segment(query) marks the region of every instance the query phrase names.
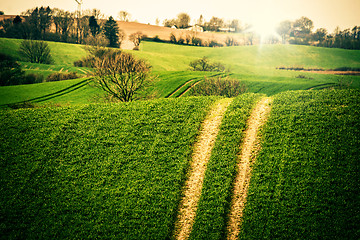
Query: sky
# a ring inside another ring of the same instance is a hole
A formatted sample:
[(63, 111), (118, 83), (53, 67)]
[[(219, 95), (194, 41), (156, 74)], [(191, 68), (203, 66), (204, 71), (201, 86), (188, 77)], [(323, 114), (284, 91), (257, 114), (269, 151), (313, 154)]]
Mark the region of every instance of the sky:
[[(323, 27), (332, 33), (338, 25), (341, 29), (351, 28), (356, 25), (360, 26), (360, 0), (216, 0), (183, 0), (179, 1), (159, 0), (83, 0), (82, 9), (98, 9), (107, 16), (111, 15), (116, 19), (120, 11), (126, 11), (131, 14), (131, 20), (135, 20), (141, 23), (147, 23), (154, 24), (157, 17), (162, 25), (163, 20), (175, 18), (178, 14), (183, 12), (189, 14), (192, 20), (191, 24), (202, 15), (207, 22), (214, 16), (221, 18), (225, 20), (238, 19), (243, 23), (252, 25), (254, 30), (263, 35), (273, 33), (277, 25), (284, 20), (289, 20), (293, 21), (303, 16), (310, 18), (314, 23), (315, 29)], [(17, 15), (26, 10), (38, 6), (49, 6), (71, 11), (75, 11), (77, 7), (75, 0), (0, 0), (0, 10), (5, 12), (5, 14)]]

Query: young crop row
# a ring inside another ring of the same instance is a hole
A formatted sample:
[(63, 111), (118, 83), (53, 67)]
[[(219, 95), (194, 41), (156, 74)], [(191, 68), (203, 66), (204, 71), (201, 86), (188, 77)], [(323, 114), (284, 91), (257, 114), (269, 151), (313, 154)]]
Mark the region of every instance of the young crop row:
[(125, 239), (164, 239), (171, 236), (185, 176), (193, 145), (205, 115), (216, 98), (186, 98), (108, 105), (85, 105), (74, 107), (58, 108), (30, 109), (0, 112), (0, 232), (3, 239), (57, 239), (62, 238), (83, 239), (108, 238)]
[(234, 99), (225, 114), (209, 161), (207, 167), (200, 199), (193, 228), (189, 239), (221, 239), (224, 237), (227, 223), (227, 215), (229, 211), (233, 186), (233, 181), (235, 177), (237, 160), (238, 155), (240, 151), (241, 142), (244, 136), (243, 132), (246, 128), (247, 124), (247, 120), (251, 113), (251, 111), (262, 95), (258, 94), (244, 94)]
[(323, 90), (315, 91), (286, 92), (275, 96), (270, 117), (263, 132), (262, 148), (253, 167), (252, 174), (240, 239), (360, 239), (360, 197), (359, 193), (360, 185), (360, 92), (353, 90)]

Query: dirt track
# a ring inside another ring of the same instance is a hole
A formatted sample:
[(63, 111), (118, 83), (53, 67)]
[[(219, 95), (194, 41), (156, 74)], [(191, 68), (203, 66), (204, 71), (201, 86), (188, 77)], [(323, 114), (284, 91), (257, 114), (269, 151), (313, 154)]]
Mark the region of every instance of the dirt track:
[(184, 196), (181, 201), (179, 211), (175, 225), (175, 239), (188, 239), (194, 221), (198, 203), (200, 197), (207, 164), (207, 163), (210, 158), (212, 149), (214, 145), (224, 113), (232, 101), (232, 99), (221, 99), (215, 103), (209, 114), (204, 121), (198, 140), (194, 147), (194, 152), (192, 157), (192, 161), (190, 165), (190, 171), (184, 189)]
[(258, 131), (265, 122), (270, 112), (271, 106), (270, 108), (271, 98), (263, 98), (257, 105), (253, 111), (248, 121), (248, 127), (245, 133), (245, 137), (243, 141), (241, 154), (239, 157), (239, 162), (237, 168), (237, 176), (235, 177), (234, 186), (233, 198), (232, 199), (227, 232), (227, 239), (236, 240), (240, 231), (241, 220), (246, 200), (247, 193), (250, 181), (250, 176), (251, 172), (250, 165), (251, 161), (255, 156), (258, 143)]

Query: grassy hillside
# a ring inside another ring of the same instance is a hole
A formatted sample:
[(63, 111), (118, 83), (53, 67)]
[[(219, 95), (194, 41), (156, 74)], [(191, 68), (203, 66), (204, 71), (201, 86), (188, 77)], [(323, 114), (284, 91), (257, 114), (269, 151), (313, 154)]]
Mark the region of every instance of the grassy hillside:
[(12, 239), (94, 239), (98, 238), (111, 239), (164, 239), (170, 236), (180, 197), (181, 189), (193, 144), (200, 128), (200, 124), (215, 98), (185, 98), (123, 104), (103, 105), (88, 105), (60, 108), (48, 108), (29, 110), (0, 111), (0, 192), (0, 228), (1, 238)]
[(271, 115), (266, 124), (262, 139), (262, 148), (253, 167), (252, 175), (245, 212), (241, 239), (359, 239), (360, 203), (359, 191), (360, 187), (360, 157), (360, 119), (360, 91), (336, 91), (328, 90), (326, 91), (309, 91), (287, 92), (274, 96), (274, 100)]
[[(335, 86), (340, 82), (351, 83), (352, 88), (360, 88), (360, 76), (349, 76), (327, 75), (311, 73), (304, 73), (295, 71), (277, 70), (276, 68), (281, 66), (290, 67), (321, 68), (326, 69), (342, 67), (360, 67), (360, 51), (355, 51), (340, 49), (320, 48), (308, 46), (284, 45), (269, 45), (210, 48), (187, 46), (150, 42), (142, 42), (140, 51), (130, 51), (135, 55), (148, 61), (153, 67), (154, 76), (158, 76), (148, 93), (157, 97), (167, 97), (176, 90), (182, 88), (173, 97), (177, 97), (195, 81), (201, 80), (204, 75), (210, 76), (216, 73), (189, 72), (189, 63), (196, 59), (206, 56), (215, 61), (219, 61), (231, 69), (231, 76), (242, 81), (248, 86), (249, 92), (260, 93), (270, 95), (289, 90), (304, 90), (312, 88), (316, 89)], [(48, 42), (55, 60), (55, 65), (34, 64), (21, 62), (23, 69), (28, 73), (34, 73), (46, 76), (55, 72), (75, 71), (79, 74), (86, 74), (90, 69), (73, 67), (73, 62), (85, 56), (86, 52), (81, 45)], [(21, 40), (11, 39), (0, 39), (1, 51), (21, 60), (17, 50)], [(13, 103), (11, 99), (20, 99), (16, 93), (22, 90), (16, 90), (17, 87), (4, 89), (0, 86), (0, 95), (5, 95), (3, 103)], [(40, 90), (35, 90), (36, 87), (28, 87), (19, 86), (20, 89), (27, 89), (28, 95), (22, 93), (21, 101), (30, 99), (37, 93), (32, 93), (32, 88), (36, 92), (42, 91), (44, 96), (53, 93), (46, 90), (42, 85), (38, 85)], [(93, 95), (86, 96), (90, 91), (83, 91), (84, 96), (72, 95), (76, 92), (69, 92), (66, 97), (67, 102), (76, 103), (84, 103), (83, 99), (92, 99)], [(59, 84), (57, 91), (61, 91), (62, 83), (53, 83), (52, 88)], [(47, 102), (62, 102), (57, 98), (53, 98)]]
[[(171, 236), (186, 171), (194, 142), (207, 111), (217, 98), (200, 98), (165, 99), (124, 104), (96, 104), (49, 108), (0, 111), (0, 192), (1, 236), (8, 239), (71, 238), (106, 238), (139, 239), (144, 238), (163, 239)], [(275, 95), (271, 115), (262, 133), (262, 149), (253, 167), (241, 239), (286, 239), (290, 238), (309, 239), (359, 239), (359, 187), (360, 104), (360, 92), (354, 90), (291, 91)], [(261, 95), (245, 94), (235, 99), (225, 114), (206, 173), (200, 202), (191, 238), (222, 239), (226, 223), (236, 159), (249, 113), (253, 105)]]
[[(86, 55), (86, 51), (84, 50), (83, 45), (72, 44), (55, 42), (47, 42), (51, 50), (51, 54), (54, 60), (54, 65), (58, 65), (73, 66), (73, 62), (80, 59)], [(22, 40), (18, 39), (14, 39), (0, 38), (0, 47), (1, 45), (0, 51), (13, 57), (18, 60), (23, 60), (23, 58), (19, 55), (18, 51), (20, 44)]]

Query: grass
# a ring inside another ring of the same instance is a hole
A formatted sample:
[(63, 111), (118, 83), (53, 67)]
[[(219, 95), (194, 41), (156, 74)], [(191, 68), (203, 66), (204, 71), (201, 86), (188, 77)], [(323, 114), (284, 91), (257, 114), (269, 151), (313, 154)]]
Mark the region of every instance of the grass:
[[(291, 67), (295, 66), (309, 68), (333, 69), (345, 66), (355, 68), (360, 68), (360, 51), (312, 47), (308, 46), (284, 45), (267, 45), (212, 48), (185, 46), (143, 41), (141, 45), (141, 51), (130, 51), (135, 55), (146, 60), (152, 65), (154, 74), (159, 77), (146, 93), (153, 97), (167, 97), (177, 89), (181, 88), (179, 92), (171, 97), (176, 97), (189, 86), (182, 86), (189, 80), (199, 81), (204, 75), (209, 76), (217, 73), (189, 72), (189, 62), (207, 55), (211, 60), (220, 62), (231, 69), (233, 77), (243, 82), (248, 86), (249, 92), (273, 95), (283, 91), (294, 90), (319, 89), (327, 87), (333, 87), (340, 82), (351, 83), (351, 88), (360, 88), (360, 76), (346, 76), (326, 75), (311, 73), (301, 73), (307, 78), (303, 79), (296, 78), (300, 73), (295, 71), (276, 70), (282, 66)], [(23, 69), (28, 73), (34, 73), (46, 76), (55, 72), (74, 71), (80, 74), (84, 74), (90, 69), (73, 67), (73, 62), (85, 56), (86, 52), (81, 45), (48, 42), (55, 60), (55, 65), (34, 64), (21, 62)], [(0, 38), (1, 51), (22, 60), (17, 51), (21, 40)], [(76, 92), (72, 92), (62, 99), (72, 103), (84, 103), (84, 99), (93, 98), (92, 93), (88, 96), (72, 95)], [(18, 91), (12, 92), (13, 88), (6, 88), (6, 96), (14, 95), (15, 99)], [(34, 94), (28, 91), (29, 95), (23, 99), (31, 99)], [(46, 91), (41, 84), (39, 86), (42, 91)], [(44, 95), (51, 94), (48, 90)], [(82, 93), (88, 94), (89, 90)], [(61, 91), (61, 86), (57, 89)], [(3, 92), (0, 87), (0, 93)]]
[(235, 177), (237, 158), (240, 151), (240, 146), (243, 136), (243, 132), (246, 128), (247, 124), (247, 120), (251, 113), (251, 110), (262, 95), (258, 94), (244, 94), (234, 99), (225, 114), (209, 161), (205, 175), (201, 196), (196, 214), (195, 222), (189, 239), (223, 239), (225, 234), (227, 216), (230, 204), (233, 184), (233, 180)]
[(182, 186), (194, 143), (202, 121), (215, 98), (183, 98), (124, 104), (86, 105), (58, 108), (27, 109), (8, 111), (0, 111), (0, 152), (0, 215), (1, 221), (0, 230), (3, 239), (50, 239), (59, 238), (86, 239), (102, 238), (107, 239), (164, 239), (170, 237), (180, 198)]
[(262, 148), (253, 168), (241, 235), (240, 239), (359, 239), (360, 203), (359, 192), (360, 164), (359, 160), (360, 130), (360, 92), (353, 90), (324, 90), (320, 91), (307, 91), (287, 92), (275, 95), (271, 115), (262, 134)]
[[(54, 60), (54, 65), (60, 65), (73, 66), (73, 62), (78, 60), (87, 55), (85, 49), (84, 51), (83, 45), (71, 44), (55, 42), (47, 42), (51, 50), (51, 54)], [(22, 40), (18, 39), (14, 39), (0, 38), (1, 52), (9, 55), (20, 61), (24, 59), (19, 55), (18, 50)]]
[(22, 85), (14, 86), (10, 86), (0, 87), (0, 107), (4, 107), (4, 105), (17, 103), (22, 102), (34, 102), (40, 104), (84, 104), (99, 101), (100, 96), (103, 96), (103, 92), (99, 89), (92, 86), (88, 84), (81, 84), (84, 80), (88, 79), (88, 83), (90, 78), (81, 78), (83, 79), (67, 80), (56, 82), (49, 82), (37, 84)]

